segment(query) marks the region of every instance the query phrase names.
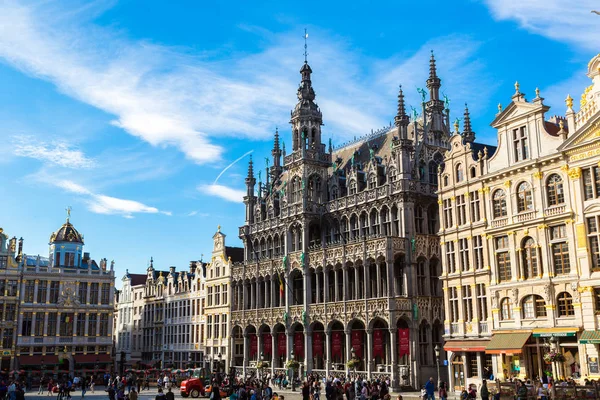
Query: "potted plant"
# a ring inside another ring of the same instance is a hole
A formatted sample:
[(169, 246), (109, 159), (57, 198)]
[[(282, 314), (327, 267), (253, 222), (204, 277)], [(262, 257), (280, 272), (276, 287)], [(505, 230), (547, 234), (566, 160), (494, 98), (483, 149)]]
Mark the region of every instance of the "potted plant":
[(557, 350), (550, 350), (549, 352), (545, 353), (543, 357), (544, 361), (548, 363), (557, 362), (563, 362), (567, 359), (565, 357), (562, 353), (555, 351)]
[(288, 369), (292, 369), (296, 370), (299, 369), (300, 365), (300, 363), (294, 359), (289, 359), (291, 360), (288, 360), (285, 366)]
[(350, 370), (355, 370), (359, 365), (361, 361), (359, 359), (355, 358), (351, 358), (346, 364), (347, 368)]
[(269, 364), (268, 361), (262, 361), (262, 360), (258, 362), (256, 366), (257, 369), (269, 368)]

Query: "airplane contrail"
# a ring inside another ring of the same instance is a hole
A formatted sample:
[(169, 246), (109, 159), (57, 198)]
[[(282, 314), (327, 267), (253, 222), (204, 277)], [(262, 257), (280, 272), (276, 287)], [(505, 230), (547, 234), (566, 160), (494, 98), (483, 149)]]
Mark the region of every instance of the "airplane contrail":
[(231, 167), (241, 160), (242, 159), (253, 152), (253, 150), (250, 150), (231, 163), (222, 170), (216, 178), (213, 184), (213, 185), (217, 184), (217, 183), (219, 179), (223, 174), (225, 172)]

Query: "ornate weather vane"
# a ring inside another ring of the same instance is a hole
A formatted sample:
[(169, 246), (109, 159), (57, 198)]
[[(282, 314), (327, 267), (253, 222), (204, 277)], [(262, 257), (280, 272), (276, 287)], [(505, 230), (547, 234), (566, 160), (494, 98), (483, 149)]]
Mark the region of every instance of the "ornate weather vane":
[(71, 214), (72, 207), (70, 206), (69, 206), (65, 209), (67, 213), (67, 222), (69, 222)]

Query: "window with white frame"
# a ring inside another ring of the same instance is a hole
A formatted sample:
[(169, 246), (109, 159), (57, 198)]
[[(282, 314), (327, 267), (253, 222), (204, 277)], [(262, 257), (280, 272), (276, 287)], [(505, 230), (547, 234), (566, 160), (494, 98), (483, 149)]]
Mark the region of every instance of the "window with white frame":
[(569, 251), (567, 240), (566, 229), (565, 225), (550, 226), (550, 234), (552, 258), (554, 273), (557, 275), (569, 274), (571, 270)]
[(462, 238), (458, 240), (459, 248), (458, 247), (459, 254), (460, 270), (464, 272), (468, 271), (470, 266), (469, 255), (469, 242), (467, 238)]
[(599, 230), (600, 222), (600, 216), (586, 217), (587, 232), (588, 246), (590, 253), (593, 271), (600, 271), (600, 228)]
[(480, 221), (481, 217), (479, 192), (477, 191), (472, 191), (469, 196), (470, 202), (470, 213), (471, 221), (474, 222)]
[(584, 200), (589, 200), (594, 199), (600, 197), (600, 166), (590, 166), (582, 169), (582, 173), (584, 190)]
[(515, 161), (521, 161), (529, 159), (529, 146), (528, 139), (527, 130), (526, 126), (523, 126), (513, 130), (513, 147), (514, 151)]
[(446, 243), (446, 257), (447, 263), (446, 262), (448, 274), (449, 273), (455, 273), (456, 271), (455, 250), (455, 246), (453, 241), (450, 241)]
[(462, 294), (463, 312), (464, 322), (468, 322), (472, 321), (474, 317), (473, 312), (473, 304), (472, 289), (470, 285), (462, 285)]
[(474, 259), (474, 266), (476, 270), (484, 269), (483, 248), (483, 238), (480, 234), (476, 236), (472, 237), (472, 244)]
[(464, 195), (463, 195), (456, 196), (457, 222), (459, 226), (467, 223), (467, 213), (465, 197)]

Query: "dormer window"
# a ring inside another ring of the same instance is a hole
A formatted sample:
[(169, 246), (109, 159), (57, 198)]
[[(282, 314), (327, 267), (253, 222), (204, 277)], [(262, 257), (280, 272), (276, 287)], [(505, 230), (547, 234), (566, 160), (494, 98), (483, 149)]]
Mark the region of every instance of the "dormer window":
[(353, 179), (350, 183), (349, 188), (349, 195), (353, 195), (357, 193), (357, 184), (356, 180)]
[(458, 164), (456, 167), (456, 182), (458, 183), (463, 181), (464, 179), (464, 173), (463, 169), (462, 164)]
[(521, 127), (513, 130), (513, 143), (515, 160), (517, 162), (529, 159), (529, 147), (527, 131), (526, 125)]
[(368, 184), (368, 188), (370, 189), (374, 189), (377, 185), (377, 177), (375, 174), (371, 174), (369, 175)]

